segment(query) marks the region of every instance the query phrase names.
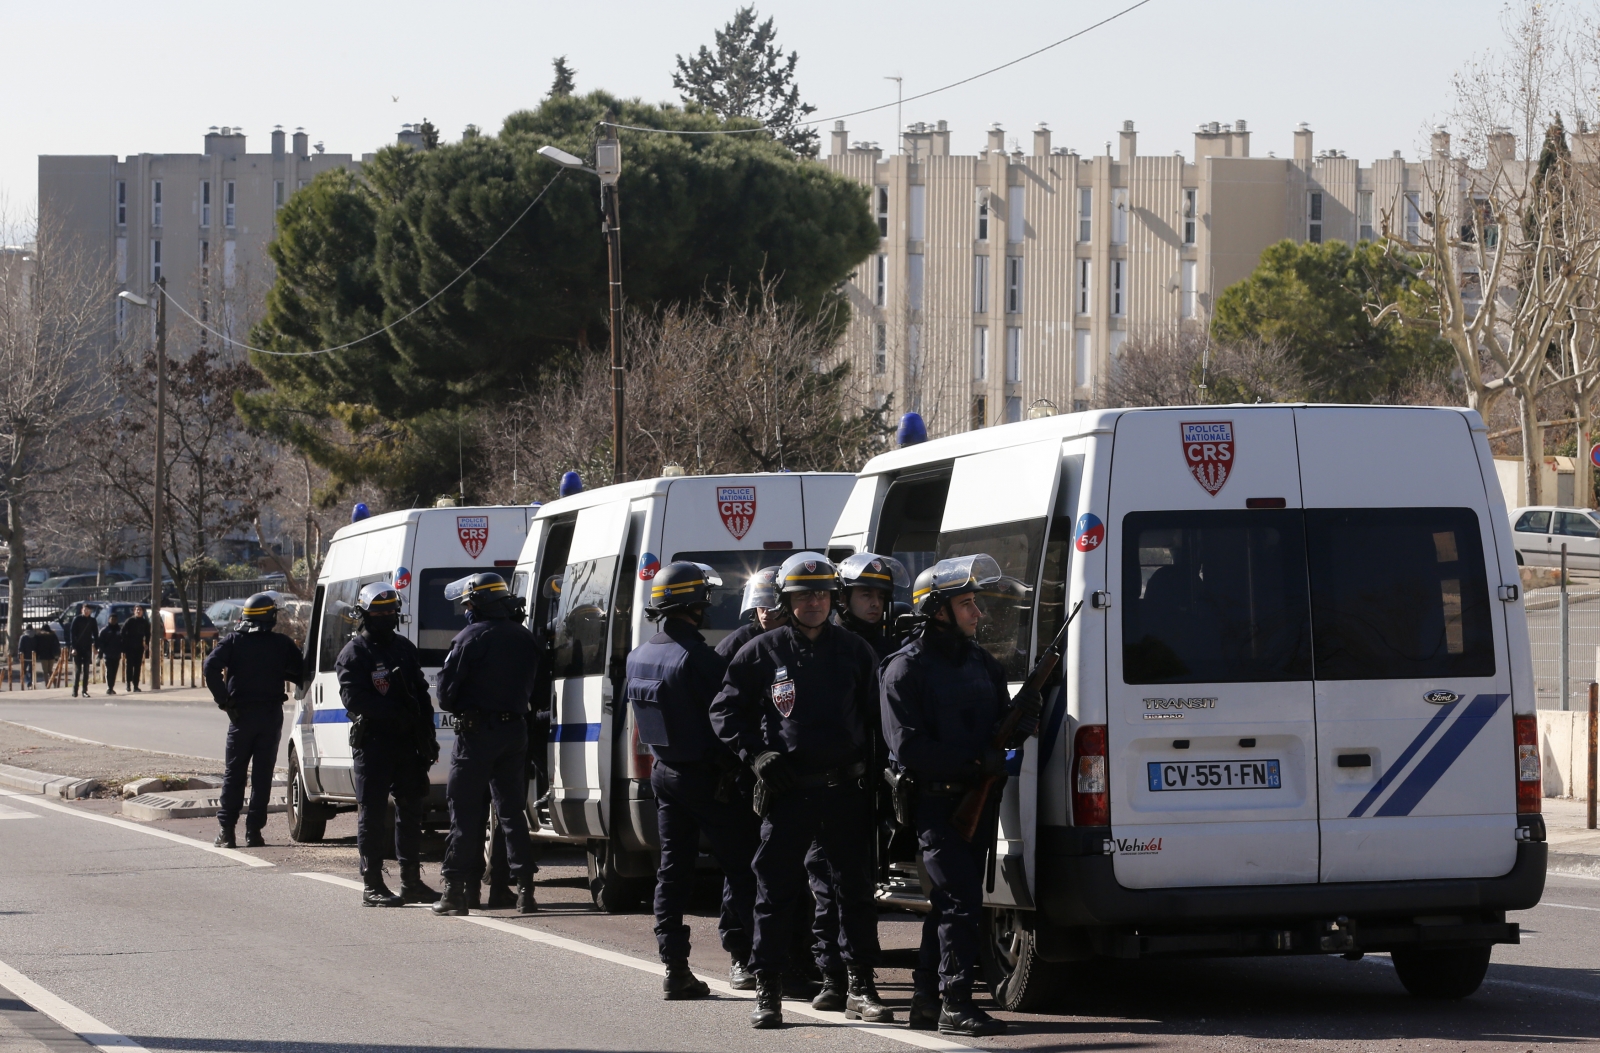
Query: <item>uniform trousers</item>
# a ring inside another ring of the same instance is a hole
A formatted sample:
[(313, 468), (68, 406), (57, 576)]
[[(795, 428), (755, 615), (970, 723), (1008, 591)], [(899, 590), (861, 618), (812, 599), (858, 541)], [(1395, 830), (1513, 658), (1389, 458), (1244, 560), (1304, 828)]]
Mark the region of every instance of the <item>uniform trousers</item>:
[(385, 827), (390, 796), (395, 800), (395, 818), (393, 837), (394, 857), (402, 869), (420, 865), (420, 835), (425, 802), (430, 788), (427, 763), (418, 755), (414, 743), (396, 736), (373, 732), (366, 736), (361, 747), (353, 750), (353, 781), (358, 802), (357, 833), (361, 873), (380, 874), (388, 846)]
[(696, 881), (696, 867), (702, 833), (724, 874), (723, 916), (736, 918), (739, 926), (722, 930), (723, 950), (743, 962), (749, 958), (757, 880), (750, 866), (757, 846), (758, 824), (747, 795), (736, 791), (724, 802), (715, 799), (723, 770), (711, 762), (674, 763), (657, 760), (652, 769), (651, 782), (656, 801), (660, 854), (654, 901), (658, 950), (663, 962), (687, 961), (690, 950), (690, 929), (682, 919), (693, 898)]
[(924, 864), (930, 881), (932, 910), (925, 915), (917, 968), (912, 972), (915, 991), (933, 997), (942, 989), (969, 992), (977, 959), (982, 908), (982, 874), (992, 836), (986, 839), (984, 831), (993, 831), (993, 822), (983, 822), (971, 842), (964, 841), (949, 820), (959, 801), (958, 797), (923, 795), (917, 803), (915, 818)]
[(440, 871), (446, 880), (470, 883), (481, 881), (485, 867), (484, 842), (491, 797), (505, 837), (508, 869), (513, 880), (534, 872), (532, 847), (526, 817), (526, 756), (528, 737), (526, 722), (519, 716), (506, 722), (478, 713), (471, 731), (457, 727), (447, 784), (447, 801), (452, 822)]
[(243, 807), (247, 769), (249, 769), (250, 799), (246, 822), (247, 830), (259, 832), (265, 826), (271, 793), (273, 772), (280, 742), (284, 717), (279, 703), (251, 703), (237, 707), (238, 720), (230, 722), (225, 747), (225, 769), (218, 820), (223, 828), (234, 828)]
[(783, 971), (787, 961), (793, 925), (807, 922), (806, 900), (811, 896), (804, 857), (815, 840), (833, 875), (839, 915), (842, 958), (847, 964), (874, 967), (879, 957), (876, 904), (873, 899), (870, 841), (872, 827), (869, 796), (856, 782), (834, 787), (798, 788), (776, 798), (761, 826), (761, 841), (753, 863), (757, 884), (752, 961), (755, 972)]
[(835, 877), (819, 843), (814, 841), (806, 853), (805, 864), (808, 882), (815, 904), (811, 927), (813, 939), (811, 949), (817, 967), (825, 973), (840, 971), (845, 968), (840, 946), (840, 927), (838, 909), (838, 895), (835, 886)]

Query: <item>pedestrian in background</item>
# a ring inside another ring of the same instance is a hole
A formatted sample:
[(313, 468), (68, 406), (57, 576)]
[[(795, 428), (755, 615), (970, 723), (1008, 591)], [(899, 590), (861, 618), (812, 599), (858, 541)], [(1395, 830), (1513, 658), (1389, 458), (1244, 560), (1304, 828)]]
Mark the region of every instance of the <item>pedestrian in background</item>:
[(22, 681), (25, 688), (32, 686), (33, 678), (33, 664), (35, 653), (35, 637), (31, 628), (25, 625), (18, 641), (18, 653), (20, 661)]
[(151, 628), (143, 606), (136, 606), (132, 615), (124, 625), (122, 631), (123, 652), (126, 683), (128, 690), (139, 693), (143, 664), (146, 658), (146, 645), (150, 638)]
[(41, 687), (49, 687), (60, 652), (60, 641), (53, 629), (46, 625), (34, 635), (34, 653), (38, 663), (38, 674)]
[(123, 642), (120, 627), (115, 613), (108, 613), (107, 623), (100, 631), (96, 639), (96, 647), (105, 666), (105, 677), (108, 695), (116, 695), (115, 686), (119, 665), (123, 652)]
[(73, 697), (79, 697), (80, 686), (84, 697), (89, 697), (89, 679), (93, 661), (93, 653), (99, 626), (88, 605), (83, 605), (77, 615), (73, 617), (67, 627), (68, 644), (72, 652), (73, 668)]

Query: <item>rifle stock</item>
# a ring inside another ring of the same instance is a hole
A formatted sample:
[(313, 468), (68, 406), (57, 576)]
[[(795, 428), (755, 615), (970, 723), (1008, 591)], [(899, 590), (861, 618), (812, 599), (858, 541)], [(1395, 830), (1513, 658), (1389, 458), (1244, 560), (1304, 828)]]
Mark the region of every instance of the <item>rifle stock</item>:
[[(975, 835), (989, 795), (999, 778), (997, 775), (985, 775), (964, 794), (951, 818), (952, 824), (963, 840), (970, 842)], [(1040, 657), (1024, 684), (1024, 688), (1040, 692), (1058, 666), (1064, 651), (1067, 631), (1082, 605), (1080, 600), (1073, 608), (1054, 641)], [(1022, 715), (1020, 707), (1013, 707), (998, 727), (989, 747), (1003, 750), (1010, 748)], [(1014, 748), (1022, 748), (1018, 742)]]

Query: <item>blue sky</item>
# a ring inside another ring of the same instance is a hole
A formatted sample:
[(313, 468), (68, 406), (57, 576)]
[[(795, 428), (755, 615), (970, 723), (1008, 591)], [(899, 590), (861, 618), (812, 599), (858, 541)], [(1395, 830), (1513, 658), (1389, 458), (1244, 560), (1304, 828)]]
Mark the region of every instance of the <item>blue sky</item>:
[[(597, 26), (598, 4), (537, 0), (436, 3), (276, 0), (270, 5), (0, 0), (0, 39), (7, 40), (0, 196), (13, 219), (32, 208), (40, 153), (200, 152), (209, 125), (242, 125), (254, 150), (265, 150), (272, 125), (303, 126), (331, 152), (362, 154), (391, 141), (401, 123), (429, 118), (452, 140), (470, 122), (495, 131), (506, 113), (535, 104), (549, 86), (551, 57), (566, 53), (583, 91), (598, 87), (651, 100), (676, 100), (670, 81), (676, 54), (692, 52), (733, 14), (735, 0), (613, 1), (614, 24)], [(1469, 56), (1498, 44), (1501, 3), (1490, 0), (1349, 0), (1333, 5), (1276, 0), (1154, 0), (1091, 34), (1009, 70), (905, 107), (905, 122), (949, 120), (955, 152), (974, 153), (997, 120), (1028, 149), (1036, 123), (1049, 122), (1056, 144), (1099, 153), (1127, 118), (1137, 123), (1141, 153), (1190, 152), (1197, 122), (1249, 120), (1255, 154), (1290, 154), (1294, 125), (1310, 122), (1318, 149), (1337, 148), (1360, 158), (1417, 153), (1428, 126), (1448, 107), (1450, 76)], [(821, 117), (894, 100), (896, 74), (909, 96), (1006, 61), (1116, 12), (1133, 0), (1016, 0), (994, 5), (946, 0), (767, 0), (759, 10), (776, 18), (782, 46), (799, 51), (798, 83)], [(848, 121), (852, 138), (894, 143), (893, 107)]]

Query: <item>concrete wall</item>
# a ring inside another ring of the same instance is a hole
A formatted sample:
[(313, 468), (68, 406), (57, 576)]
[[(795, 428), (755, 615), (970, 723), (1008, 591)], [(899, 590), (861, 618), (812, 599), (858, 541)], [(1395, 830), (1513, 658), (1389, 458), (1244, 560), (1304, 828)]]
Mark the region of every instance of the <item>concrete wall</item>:
[(1588, 760), (1588, 711), (1553, 711), (1541, 710), (1537, 712), (1545, 797), (1570, 797), (1587, 800)]

